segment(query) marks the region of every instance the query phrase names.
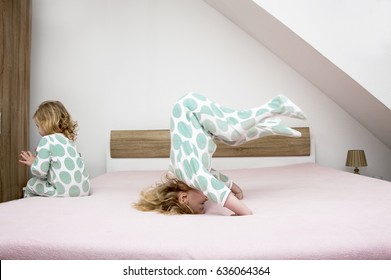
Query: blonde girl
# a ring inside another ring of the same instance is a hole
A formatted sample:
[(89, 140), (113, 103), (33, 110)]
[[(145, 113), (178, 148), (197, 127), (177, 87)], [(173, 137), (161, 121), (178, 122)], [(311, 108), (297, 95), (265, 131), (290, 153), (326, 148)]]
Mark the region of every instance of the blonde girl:
[(58, 101), (46, 101), (40, 104), (33, 116), (33, 119), (42, 138), (39, 142), (35, 155), (29, 151), (21, 151), (19, 161), (31, 167), (32, 178), (28, 181), (27, 185), (24, 189), (24, 197), (42, 196), (49, 197), (76, 197), (89, 195), (90, 187), (89, 176), (85, 168), (84, 162), (77, 150), (74, 142), (77, 136), (77, 123), (73, 121), (70, 115), (62, 103)]
[[(189, 213), (186, 209), (190, 207), (190, 213), (197, 214), (205, 213), (204, 204), (206, 200), (210, 200), (229, 209), (236, 215), (251, 215), (252, 211), (242, 202), (243, 194), (241, 188), (225, 175), (212, 168), (212, 157), (216, 149), (215, 141), (219, 141), (232, 146), (239, 145), (255, 139), (270, 135), (281, 135), (291, 137), (301, 137), (300, 132), (285, 126), (281, 122), (276, 116), (283, 116), (301, 119), (306, 119), (301, 109), (286, 97), (282, 95), (278, 95), (263, 105), (253, 108), (242, 110), (237, 110), (223, 106), (198, 93), (191, 93), (184, 96), (175, 103), (172, 112), (170, 122), (171, 145), (169, 171), (170, 177), (162, 183), (142, 193), (140, 201), (135, 206), (139, 209), (145, 211), (156, 211), (169, 214), (174, 212), (178, 214)], [(165, 206), (171, 202), (171, 206)]]

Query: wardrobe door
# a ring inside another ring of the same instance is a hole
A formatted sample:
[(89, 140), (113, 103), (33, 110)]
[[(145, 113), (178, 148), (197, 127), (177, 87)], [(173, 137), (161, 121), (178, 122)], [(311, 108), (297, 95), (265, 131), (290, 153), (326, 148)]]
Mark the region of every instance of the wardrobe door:
[(31, 18), (32, 0), (0, 0), (0, 36), (1, 40), (0, 53), (0, 132), (0, 202), (16, 199), (22, 197), (22, 189), (27, 182), (29, 171), (28, 167), (18, 162), (20, 151), (28, 149), (29, 145), (29, 108), (30, 64)]

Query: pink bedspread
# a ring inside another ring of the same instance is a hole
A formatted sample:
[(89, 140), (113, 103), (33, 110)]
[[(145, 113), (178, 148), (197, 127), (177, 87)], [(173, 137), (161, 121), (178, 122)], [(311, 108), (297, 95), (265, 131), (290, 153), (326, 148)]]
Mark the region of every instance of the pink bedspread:
[(131, 207), (141, 189), (160, 179), (163, 171), (133, 171), (109, 173), (92, 179), (92, 195), (84, 198), (43, 198), (39, 197), (17, 200), (0, 204), (0, 259), (283, 259), (391, 259), (391, 183), (335, 170), (311, 163), (280, 167), (224, 171), (244, 189), (245, 201), (255, 215), (238, 217), (229, 216), (230, 212), (215, 204), (208, 203), (206, 215), (187, 215), (167, 216), (159, 214), (139, 212)]

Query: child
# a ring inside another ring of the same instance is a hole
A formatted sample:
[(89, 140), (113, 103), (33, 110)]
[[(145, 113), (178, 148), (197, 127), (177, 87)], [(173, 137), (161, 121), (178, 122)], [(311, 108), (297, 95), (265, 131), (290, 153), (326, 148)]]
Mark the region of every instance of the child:
[(40, 196), (51, 197), (72, 197), (85, 196), (89, 195), (90, 187), (89, 176), (85, 168), (84, 162), (77, 150), (74, 142), (76, 138), (77, 123), (72, 120), (70, 115), (61, 102), (57, 101), (47, 101), (40, 104), (33, 117), (39, 133), (42, 137), (36, 150), (36, 157), (29, 151), (22, 151), (20, 155), (21, 159), (20, 162), (31, 167), (31, 171), (33, 176), (28, 182), (24, 190), (24, 197)]
[(239, 145), (258, 138), (270, 135), (280, 135), (294, 137), (301, 137), (300, 132), (280, 124), (281, 120), (273, 117), (277, 115), (281, 115), (301, 119), (306, 118), (300, 109), (285, 96), (279, 95), (260, 107), (244, 110), (236, 110), (222, 106), (197, 93), (192, 93), (183, 97), (174, 105), (170, 122), (171, 144), (169, 174), (163, 182), (146, 191), (142, 192), (140, 201), (135, 204), (136, 208), (143, 211), (156, 211), (168, 214), (199, 214), (204, 212), (204, 202), (209, 199), (231, 210), (237, 215), (248, 215), (253, 213), (242, 201), (243, 195), (241, 188), (223, 174), (211, 168), (211, 158), (216, 149), (215, 139), (229, 145)]

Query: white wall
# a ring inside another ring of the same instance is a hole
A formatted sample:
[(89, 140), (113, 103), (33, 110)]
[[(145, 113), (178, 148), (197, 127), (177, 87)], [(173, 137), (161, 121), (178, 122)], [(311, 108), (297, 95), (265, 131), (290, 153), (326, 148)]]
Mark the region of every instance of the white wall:
[(391, 70), (391, 1), (387, 0), (330, 0), (326, 1), (302, 0), (275, 0), (271, 1), (265, 0), (253, 0), (290, 28), (359, 83), (387, 106), (391, 109), (391, 84), (389, 80), (389, 74)]
[[(105, 154), (108, 150), (110, 129), (151, 129), (168, 128), (171, 105), (181, 96), (191, 91), (198, 91), (223, 104), (238, 108), (254, 107), (281, 93), (287, 95), (307, 113), (308, 121), (286, 121), (291, 126), (310, 126), (316, 142), (317, 160), (320, 164), (345, 170), (344, 164), (347, 150), (353, 148), (362, 148), (366, 150), (369, 167), (361, 169), (363, 174), (391, 180), (391, 152), (371, 134), (308, 81), (304, 79), (269, 51), (201, 0), (115, 0), (33, 0), (32, 60), (31, 79), (31, 115), (42, 100), (57, 99), (62, 101), (80, 125), (78, 146), (93, 177), (105, 172)], [(34, 127), (31, 123), (31, 147), (35, 146), (40, 138)]]

